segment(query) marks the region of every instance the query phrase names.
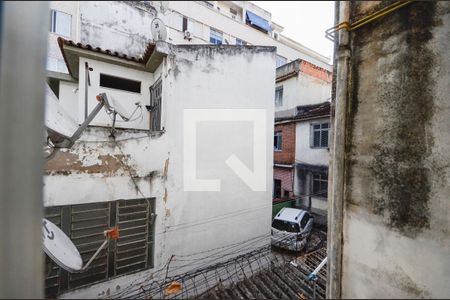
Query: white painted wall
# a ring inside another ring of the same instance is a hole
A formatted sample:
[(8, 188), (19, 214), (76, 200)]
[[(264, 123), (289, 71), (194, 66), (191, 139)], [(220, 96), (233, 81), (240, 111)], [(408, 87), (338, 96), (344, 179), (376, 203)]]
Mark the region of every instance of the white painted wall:
[(297, 122), (296, 127), (296, 147), (295, 158), (296, 162), (309, 164), (314, 165), (318, 165), (327, 166), (329, 161), (329, 150), (326, 148), (312, 148), (310, 143), (311, 133), (311, 124), (314, 123), (329, 122), (329, 118), (321, 118), (307, 121)]
[[(65, 63), (58, 45), (57, 43), (57, 39), (60, 35), (50, 32), (51, 25), (49, 20), (49, 28), (47, 52), (47, 70), (57, 71), (65, 73), (68, 73)], [(78, 5), (79, 5), (77, 1), (49, 1), (50, 10), (55, 10), (63, 12), (71, 15), (71, 36), (63, 38), (78, 40), (78, 36), (79, 20)], [(49, 10), (48, 17), (51, 21), (51, 14)]]
[(329, 100), (331, 96), (331, 84), (325, 81), (301, 72), (297, 75), (299, 76), (292, 77), (286, 80), (276, 83), (276, 87), (283, 86), (283, 102), (281, 106), (275, 106), (275, 112), (283, 111), (296, 108), (297, 106), (322, 103)]
[[(254, 49), (233, 47), (194, 46), (177, 49), (163, 64), (157, 72), (161, 72), (163, 80), (163, 124), (167, 131), (159, 137), (148, 137), (145, 132), (119, 131), (117, 137), (126, 156), (126, 160), (136, 174), (138, 185), (146, 197), (156, 197), (156, 207), (154, 271), (160, 268), (173, 255), (189, 254), (248, 240), (257, 237), (263, 237), (254, 247), (268, 243), (270, 239), (273, 150), (271, 145), (273, 125), (273, 96), (275, 73), (275, 53), (261, 48)], [(104, 167), (102, 157), (110, 155), (114, 161), (121, 153), (108, 138), (108, 129), (91, 128), (81, 138), (72, 149), (67, 151), (82, 165), (70, 170), (70, 175), (52, 174), (45, 176), (44, 201), (45, 206), (140, 198), (125, 170), (120, 168), (98, 173), (88, 173), (83, 167), (95, 166)], [(267, 191), (253, 192), (224, 162), (234, 152), (247, 167), (253, 170), (252, 122), (218, 122), (200, 123), (197, 130), (198, 148), (197, 175), (203, 179), (221, 179), (221, 192), (186, 192), (183, 188), (183, 111), (190, 108), (265, 109), (267, 123), (265, 127), (267, 140), (264, 159)], [(148, 280), (149, 272), (143, 272), (66, 294), (65, 297), (96, 297), (109, 288), (114, 291), (118, 281), (123, 290), (133, 279)], [(161, 177), (166, 159), (169, 159), (168, 176), (166, 180)], [(91, 60), (94, 70), (107, 67)], [(154, 176), (145, 177), (155, 170)], [(153, 77), (147, 76), (149, 85)], [(79, 65), (85, 67), (83, 58)], [(109, 69), (120, 70), (109, 65)], [(80, 76), (80, 87), (83, 82)]]
[[(117, 115), (116, 128), (149, 129), (149, 114), (145, 106), (150, 104), (150, 96), (149, 87), (154, 83), (154, 78), (152, 73), (132, 69), (125, 67), (98, 61), (92, 59), (80, 58), (79, 71), (78, 114), (78, 120), (81, 124), (84, 120), (85, 94), (85, 62), (88, 62), (89, 66), (93, 68), (93, 71), (90, 71), (90, 80), (91, 84), (88, 88), (88, 114), (93, 110), (98, 103), (95, 96), (101, 93), (106, 93), (113, 106), (112, 100), (116, 101), (127, 112), (127, 116), (130, 116), (136, 108), (135, 102), (141, 102), (142, 108), (138, 109), (129, 122), (125, 122)], [(100, 73), (137, 81), (141, 82), (141, 93), (130, 92), (117, 89), (108, 88), (100, 86)], [(91, 123), (91, 125), (109, 126), (112, 125), (112, 117), (103, 110), (101, 110)]]

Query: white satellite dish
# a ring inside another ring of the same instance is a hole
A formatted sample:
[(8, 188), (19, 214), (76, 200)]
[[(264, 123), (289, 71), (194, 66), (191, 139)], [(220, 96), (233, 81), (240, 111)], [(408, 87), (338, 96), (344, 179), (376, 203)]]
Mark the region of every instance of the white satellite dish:
[(154, 39), (154, 40), (159, 41), (165, 41), (167, 37), (167, 31), (166, 27), (164, 23), (161, 19), (157, 18), (155, 18), (151, 23), (151, 32)]
[[(115, 230), (107, 230), (103, 232), (105, 236), (105, 240), (85, 265), (83, 267), (83, 262), (80, 254), (76, 247), (67, 235), (58, 227), (47, 219), (42, 219), (42, 247), (45, 253), (56, 263), (62, 268), (72, 273), (81, 272), (85, 271), (100, 252), (108, 243), (109, 239), (109, 233)], [(114, 239), (118, 239), (118, 230), (115, 235), (117, 235)]]
[(42, 225), (43, 251), (55, 262), (61, 267), (66, 270), (70, 272), (77, 272), (81, 270), (83, 266), (83, 262), (80, 254), (76, 247), (70, 239), (61, 229), (51, 222), (43, 218)]

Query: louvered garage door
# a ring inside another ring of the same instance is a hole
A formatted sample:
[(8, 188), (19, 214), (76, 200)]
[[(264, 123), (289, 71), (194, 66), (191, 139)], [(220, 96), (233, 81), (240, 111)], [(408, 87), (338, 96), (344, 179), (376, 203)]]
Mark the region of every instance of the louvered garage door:
[(151, 218), (154, 200), (137, 199), (139, 200), (121, 200), (109, 202), (52, 207), (45, 208), (45, 217), (59, 226), (71, 239), (79, 250), (85, 264), (104, 241), (103, 231), (112, 227), (119, 227), (121, 237), (116, 241), (110, 241), (108, 247), (102, 250), (99, 255), (92, 263), (88, 270), (82, 273), (70, 273), (60, 268), (47, 257), (46, 291), (47, 297), (55, 296), (65, 291), (107, 280), (112, 277), (151, 268), (153, 264), (153, 227)]

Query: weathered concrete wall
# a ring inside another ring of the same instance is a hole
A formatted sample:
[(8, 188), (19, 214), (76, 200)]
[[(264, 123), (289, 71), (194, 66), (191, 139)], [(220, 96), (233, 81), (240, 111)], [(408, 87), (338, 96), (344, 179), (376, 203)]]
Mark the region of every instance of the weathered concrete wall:
[(143, 1), (80, 1), (80, 42), (84, 44), (88, 44), (133, 56), (140, 57), (143, 53), (147, 45), (152, 37), (150, 29), (151, 22), (156, 15), (156, 10), (150, 4)]
[(311, 75), (301, 72), (296, 76), (276, 83), (276, 87), (283, 86), (283, 105), (276, 107), (276, 112), (279, 112), (295, 108), (301, 105), (315, 104), (327, 101), (331, 98), (331, 81), (324, 80)]
[[(351, 61), (351, 93), (347, 132), (344, 225), (342, 284), (342, 298), (447, 298), (450, 294), (450, 244), (449, 240), (450, 214), (450, 101), (450, 54), (450, 2), (436, 2), (414, 2), (393, 13), (356, 30), (351, 35), (352, 56)], [(351, 21), (354, 21), (388, 4), (383, 2), (351, 2)]]
[[(71, 150), (59, 152), (46, 166), (44, 201), (46, 206), (142, 198), (130, 179), (131, 174), (145, 197), (155, 197), (156, 208), (154, 270), (158, 270), (174, 255), (186, 255), (245, 241), (258, 237), (260, 244), (254, 243), (255, 247), (270, 242), (271, 191), (273, 176), (273, 95), (275, 75), (275, 49), (266, 47), (249, 47), (183, 46), (175, 49), (154, 75), (163, 79), (163, 100), (162, 118), (165, 131), (162, 135), (148, 136), (146, 131), (119, 130), (116, 135), (120, 148), (108, 138), (109, 132), (106, 128), (90, 128), (80, 139)], [(221, 190), (216, 192), (192, 192), (184, 190), (183, 177), (184, 110), (193, 108), (210, 109), (263, 109), (266, 117), (265, 136), (267, 140), (263, 162), (253, 160), (252, 121), (229, 122), (225, 121), (200, 122), (197, 127), (197, 177), (203, 179), (221, 179)], [(233, 153), (251, 170), (259, 163), (265, 164), (266, 191), (254, 191), (232, 170), (226, 165), (225, 160)], [(123, 290), (135, 280), (149, 280), (152, 270), (112, 280), (67, 294), (63, 297), (96, 297), (105, 293), (108, 288), (113, 291), (118, 284)], [(173, 261), (170, 269), (176, 269), (181, 262)], [(166, 161), (168, 165), (167, 179), (163, 175)], [(176, 270), (182, 272), (187, 268)]]

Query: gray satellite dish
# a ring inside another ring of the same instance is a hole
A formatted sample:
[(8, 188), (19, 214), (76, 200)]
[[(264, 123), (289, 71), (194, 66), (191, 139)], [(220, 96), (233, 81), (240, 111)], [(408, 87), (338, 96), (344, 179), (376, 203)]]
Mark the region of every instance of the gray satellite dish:
[(166, 27), (164, 23), (161, 19), (157, 18), (155, 18), (151, 23), (151, 32), (153, 37), (155, 41), (165, 41), (167, 37), (167, 31)]

